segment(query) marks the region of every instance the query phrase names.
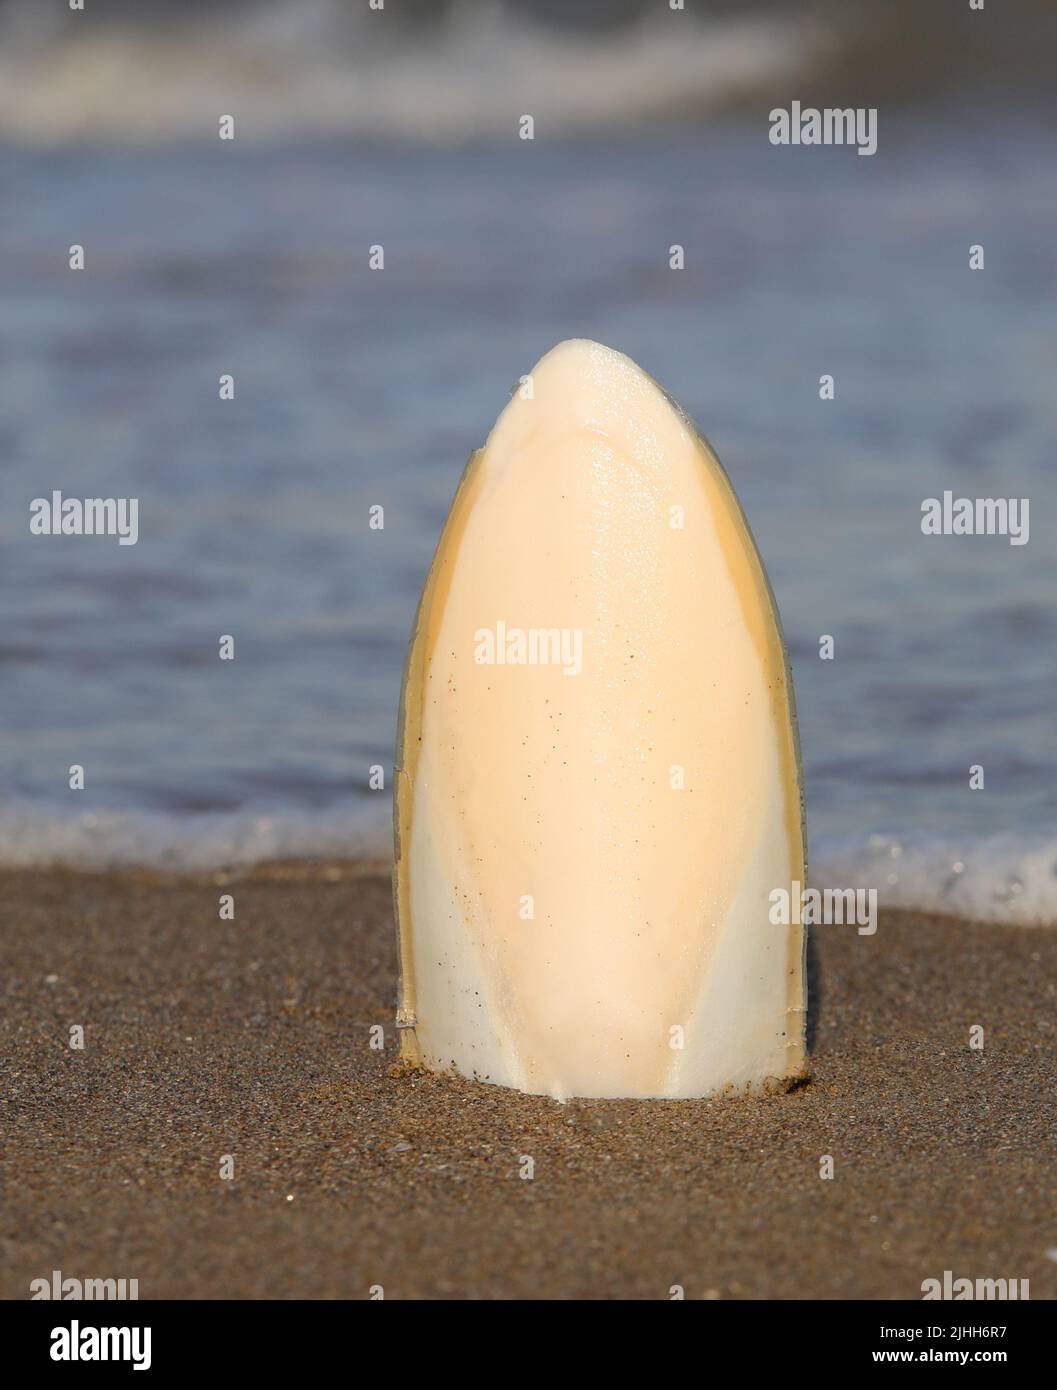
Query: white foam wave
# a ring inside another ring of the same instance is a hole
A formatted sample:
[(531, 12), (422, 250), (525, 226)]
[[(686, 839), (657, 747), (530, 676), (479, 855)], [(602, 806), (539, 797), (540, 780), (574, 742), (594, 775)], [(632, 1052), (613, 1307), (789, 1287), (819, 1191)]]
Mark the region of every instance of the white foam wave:
[(832, 42), (823, 29), (802, 17), (729, 17), (703, 22), (668, 11), (625, 29), (587, 35), (544, 27), (496, 6), (455, 6), (444, 23), (420, 32), (393, 29), (383, 12), (337, 15), (327, 0), (301, 1), (239, 16), (209, 15), (207, 21), (167, 29), (80, 24), (40, 42), (0, 45), (0, 128), (6, 138), (38, 145), (100, 140), (132, 145), (167, 139), (216, 139), (218, 113), (235, 114), (237, 140), (326, 138), (423, 141), (445, 145), (471, 140), (515, 140), (520, 115), (535, 114), (540, 139), (571, 133), (604, 133), (677, 117), (704, 115), (741, 101), (776, 81), (810, 73)]
[(950, 838), (906, 839), (888, 835), (874, 835), (859, 841), (840, 840), (824, 841), (812, 850), (810, 879), (816, 887), (877, 889), (880, 908), (905, 908), (987, 922), (1027, 925), (1057, 925), (1057, 840), (1053, 836), (1008, 834), (982, 838)]
[[(388, 859), (391, 854), (391, 804), (388, 798), (350, 801), (321, 812), (251, 810), (183, 815), (136, 810), (73, 814), (33, 804), (11, 804), (0, 811), (0, 868), (64, 867), (93, 870), (127, 867), (149, 867), (178, 871), (201, 871), (287, 859)], [(877, 888), (880, 907), (911, 909), (980, 921), (1029, 925), (1057, 925), (1057, 837), (1009, 835), (972, 839), (902, 839), (894, 836), (874, 835), (856, 840), (824, 840), (812, 845), (810, 881), (816, 888)]]
[(201, 871), (282, 859), (386, 859), (391, 853), (391, 804), (386, 797), (376, 802), (352, 801), (320, 813), (239, 811), (179, 815), (139, 810), (71, 814), (37, 806), (8, 806), (0, 811), (0, 868), (63, 867), (94, 870), (136, 866), (188, 871)]

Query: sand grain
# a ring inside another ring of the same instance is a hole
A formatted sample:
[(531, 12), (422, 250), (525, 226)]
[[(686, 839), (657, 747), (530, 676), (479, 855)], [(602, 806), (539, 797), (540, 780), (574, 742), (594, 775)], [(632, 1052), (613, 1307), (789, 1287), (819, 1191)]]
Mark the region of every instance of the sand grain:
[[(835, 926), (816, 930), (813, 1079), (788, 1095), (707, 1102), (556, 1102), (396, 1068), (395, 957), (388, 878), (357, 867), (287, 865), (216, 879), (134, 874), (8, 873), (3, 875), (2, 1294), (26, 1298), (30, 1280), (60, 1268), (67, 1276), (139, 1278), (141, 1297), (363, 1297), (378, 1283), (389, 1297), (666, 1298), (673, 1283), (699, 1297), (920, 1297), (921, 1281), (949, 1269), (971, 1277), (1030, 1278), (1032, 1298), (1057, 1297), (1057, 1153), (1054, 1045), (1057, 1011), (1057, 933), (885, 914), (872, 939)], [(235, 921), (218, 920), (219, 893), (235, 894)], [(985, 1027), (985, 1053), (969, 1051), (970, 1025)], [(85, 1026), (85, 1051), (69, 1048), (70, 1024)], [(385, 1051), (369, 1048), (370, 1025), (385, 1026)], [(834, 1156), (835, 1180), (819, 1180), (821, 1155)], [(220, 1180), (223, 1155), (235, 1156), (235, 1181)], [(518, 1177), (523, 1154), (535, 1160), (533, 1181)]]

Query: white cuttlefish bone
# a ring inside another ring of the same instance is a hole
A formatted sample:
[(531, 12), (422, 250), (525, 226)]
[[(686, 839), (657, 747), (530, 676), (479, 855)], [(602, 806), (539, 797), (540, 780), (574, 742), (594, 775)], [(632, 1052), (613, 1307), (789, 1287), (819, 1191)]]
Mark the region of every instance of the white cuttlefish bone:
[(805, 880), (802, 797), (793, 691), (776, 608), (760, 557), (728, 478), (694, 425), (632, 360), (596, 343), (573, 339), (546, 354), (500, 416), (484, 448), (471, 457), (451, 508), (421, 600), (405, 673), (397, 757), (395, 890), (400, 944), (402, 1054), (413, 1063), (534, 1093), (565, 1097), (702, 1097), (730, 1089), (774, 1089), (804, 1074), (804, 927), (770, 921), (771, 892)]

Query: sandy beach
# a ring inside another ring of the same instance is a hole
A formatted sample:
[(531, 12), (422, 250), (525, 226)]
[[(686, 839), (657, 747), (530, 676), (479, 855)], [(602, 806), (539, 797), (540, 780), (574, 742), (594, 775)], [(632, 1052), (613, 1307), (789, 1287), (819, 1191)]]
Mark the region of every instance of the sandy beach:
[[(381, 866), (280, 864), (234, 875), (7, 873), (0, 878), (6, 908), (3, 941), (3, 1296), (28, 1298), (31, 1279), (51, 1276), (138, 1278), (140, 1298), (366, 1297), (379, 1284), (388, 1298), (667, 1298), (673, 1284), (698, 1298), (920, 1298), (922, 1280), (943, 1275), (1029, 1279), (1032, 1299), (1057, 1297), (1057, 1139), (1054, 1126), (1057, 933), (889, 912), (871, 938), (837, 926), (814, 931), (811, 1080), (786, 1096), (690, 1102), (554, 1102), (471, 1083), (402, 1072), (392, 1022), (396, 969), (389, 881)], [(235, 920), (218, 919), (219, 894), (235, 896)], [(984, 1053), (969, 1050), (971, 1026), (984, 1027)], [(385, 1050), (370, 1048), (373, 1024), (385, 1026)], [(69, 1046), (71, 1025), (84, 1026), (84, 1050)], [(820, 1180), (820, 1158), (833, 1156), (834, 1179)], [(522, 1154), (534, 1159), (534, 1178), (521, 1179)], [(220, 1178), (224, 1155), (234, 1157), (234, 1179)]]

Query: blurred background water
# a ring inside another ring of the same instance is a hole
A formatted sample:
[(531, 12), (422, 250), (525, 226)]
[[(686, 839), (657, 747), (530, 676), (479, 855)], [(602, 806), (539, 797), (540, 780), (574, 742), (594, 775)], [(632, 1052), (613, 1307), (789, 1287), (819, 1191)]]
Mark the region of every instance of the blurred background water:
[[(983, 49), (959, 5), (922, 22), (910, 7), (707, 6), (703, 18), (636, 4), (609, 7), (532, 5), (388, 6), (383, 16), (326, 4), (193, 5), (105, 6), (63, 19), (12, 2), (0, 7), (0, 460), (1, 861), (210, 865), (276, 855), (384, 851), (390, 794), (367, 789), (370, 765), (391, 763), (400, 672), (416, 600), (466, 454), (482, 442), (516, 379), (562, 337), (592, 337), (630, 354), (698, 419), (738, 488), (777, 593), (795, 672), (816, 872), (887, 889), (890, 899), (996, 916), (1057, 917), (1057, 602), (1054, 266), (1057, 226), (1053, 124), (1038, 54), (1054, 36), (1050, 6), (1023, 5), (1015, 23), (987, 9)], [(878, 153), (769, 145), (767, 112), (792, 100), (878, 105)], [(56, 489), (69, 496), (139, 497), (140, 542), (30, 536), (29, 502)], [(1030, 498), (1031, 542), (921, 535), (921, 501), (943, 494)], [(217, 140), (218, 114), (235, 114), (236, 140)], [(66, 268), (71, 243), (86, 246), (85, 272)], [(68, 790), (70, 764), (86, 766), (86, 791)], [(222, 633), (236, 636), (236, 661), (217, 660)], [(516, 138), (521, 114), (536, 116), (536, 140)], [(236, 377), (235, 400), (217, 398), (221, 373)], [(985, 767), (985, 791), (969, 791), (969, 765)], [(968, 269), (972, 243), (985, 246), (986, 270)], [(836, 400), (819, 400), (821, 374), (834, 374)], [(385, 506), (385, 531), (368, 529), (371, 505)], [(385, 245), (385, 271), (367, 267), (374, 243)], [(668, 269), (673, 243), (685, 246), (686, 269)], [(819, 660), (820, 635), (834, 636), (835, 660)]]

